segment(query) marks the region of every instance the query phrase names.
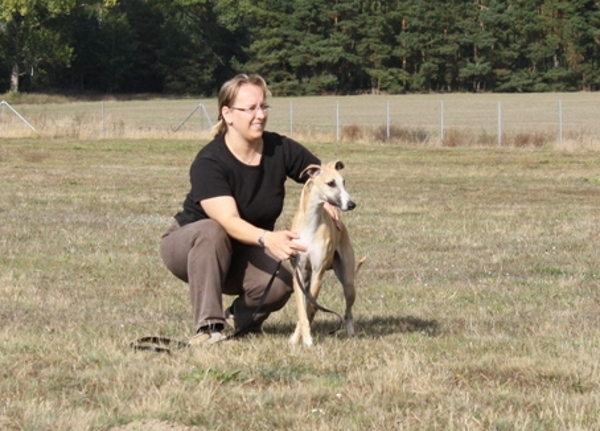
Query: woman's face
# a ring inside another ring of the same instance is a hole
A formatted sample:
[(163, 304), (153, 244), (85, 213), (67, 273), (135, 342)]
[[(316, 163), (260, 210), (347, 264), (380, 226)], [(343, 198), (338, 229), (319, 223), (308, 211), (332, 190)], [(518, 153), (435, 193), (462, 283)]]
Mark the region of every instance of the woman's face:
[(268, 115), (268, 106), (265, 102), (265, 96), (261, 88), (252, 84), (244, 84), (239, 87), (237, 95), (234, 101), (228, 106), (222, 107), (222, 115), (226, 122), (228, 127), (227, 134), (237, 135), (244, 139), (249, 143), (253, 143), (261, 139), (266, 126)]

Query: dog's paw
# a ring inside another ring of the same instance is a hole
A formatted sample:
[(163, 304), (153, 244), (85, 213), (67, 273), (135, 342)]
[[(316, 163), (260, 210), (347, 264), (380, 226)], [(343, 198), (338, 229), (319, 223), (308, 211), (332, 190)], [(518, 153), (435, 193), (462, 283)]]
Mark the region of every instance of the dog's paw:
[(299, 334), (295, 333), (289, 338), (289, 343), (292, 345), (297, 345), (299, 342)]
[[(292, 345), (296, 345), (300, 344), (301, 334), (294, 333), (290, 338), (288, 342)], [(305, 347), (312, 347), (313, 345), (313, 340), (311, 336), (307, 337), (309, 338), (302, 338), (302, 345)]]
[(348, 336), (353, 336), (355, 335), (355, 331), (353, 321), (347, 321), (346, 324), (346, 328)]

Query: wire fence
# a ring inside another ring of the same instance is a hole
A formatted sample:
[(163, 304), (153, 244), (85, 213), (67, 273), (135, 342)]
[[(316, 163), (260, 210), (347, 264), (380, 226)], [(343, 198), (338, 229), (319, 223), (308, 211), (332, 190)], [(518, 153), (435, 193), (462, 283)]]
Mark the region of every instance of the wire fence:
[[(391, 140), (411, 137), (415, 140), (446, 141), (452, 138), (469, 136), (502, 145), (513, 135), (536, 134), (558, 143), (568, 139), (600, 140), (600, 93), (537, 93), (533, 94), (436, 94), (389, 96), (370, 95), (287, 98), (271, 98), (268, 129), (296, 138), (335, 141), (360, 140)], [(217, 103), (215, 99), (156, 99), (141, 101), (121, 101), (109, 100), (60, 104), (18, 105), (13, 106), (4, 101), (0, 102), (0, 137), (40, 136), (67, 137), (83, 139), (190, 138), (209, 139), (211, 126), (217, 121)]]

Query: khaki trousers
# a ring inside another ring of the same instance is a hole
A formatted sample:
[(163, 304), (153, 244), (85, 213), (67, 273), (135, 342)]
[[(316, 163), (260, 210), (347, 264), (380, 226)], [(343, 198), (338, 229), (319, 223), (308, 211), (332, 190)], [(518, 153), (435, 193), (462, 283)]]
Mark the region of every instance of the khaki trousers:
[(160, 255), (167, 268), (178, 278), (189, 284), (191, 302), (195, 327), (196, 331), (205, 326), (215, 324), (225, 324), (222, 294), (236, 295), (233, 308), (236, 328), (262, 323), (271, 312), (281, 309), (286, 303), (293, 292), (291, 271), (283, 264), (273, 283), (269, 294), (256, 317), (252, 316), (269, 281), (277, 266), (277, 260), (259, 246), (246, 245), (230, 238), (219, 223), (209, 218), (181, 226), (175, 221), (163, 235), (160, 244)]

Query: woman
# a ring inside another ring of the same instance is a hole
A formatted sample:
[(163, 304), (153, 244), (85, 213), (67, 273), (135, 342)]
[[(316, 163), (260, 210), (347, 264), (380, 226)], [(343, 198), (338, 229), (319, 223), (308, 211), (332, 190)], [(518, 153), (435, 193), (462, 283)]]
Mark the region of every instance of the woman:
[[(233, 318), (235, 329), (247, 333), (262, 333), (262, 324), (270, 313), (283, 307), (292, 293), (292, 275), (286, 267), (281, 268), (259, 313), (253, 316), (260, 299), (279, 261), (288, 259), (307, 248), (293, 241), (299, 236), (288, 230), (274, 230), (275, 223), (283, 208), (285, 193), (284, 183), (287, 177), (301, 183), (300, 173), (310, 164), (320, 164), (320, 160), (298, 143), (282, 136), (265, 131), (269, 109), (266, 99), (268, 91), (264, 78), (240, 74), (224, 84), (218, 95), (219, 120), (213, 129), (214, 139), (199, 152), (190, 168), (191, 189), (183, 204), (183, 210), (175, 215), (175, 221), (162, 237), (160, 248), (161, 256), (166, 266), (175, 276), (188, 283), (197, 334), (189, 342), (194, 345), (217, 342), (226, 338), (224, 331), (227, 321)], [(223, 312), (222, 294), (238, 296), (229, 308)], [(328, 210), (337, 219), (337, 210), (329, 206)]]

